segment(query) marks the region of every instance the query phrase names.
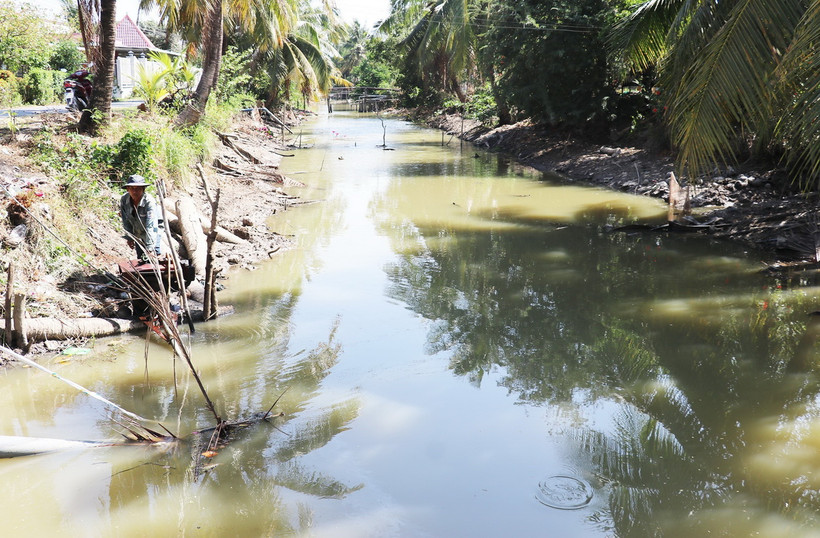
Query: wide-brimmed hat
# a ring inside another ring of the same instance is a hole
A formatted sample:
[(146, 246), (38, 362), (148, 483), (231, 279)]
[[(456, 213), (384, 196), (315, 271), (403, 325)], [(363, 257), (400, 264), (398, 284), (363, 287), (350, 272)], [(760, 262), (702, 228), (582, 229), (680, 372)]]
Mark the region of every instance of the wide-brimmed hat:
[(133, 174), (127, 178), (126, 182), (124, 186), (125, 188), (132, 187), (146, 187), (151, 184), (145, 182), (144, 177), (138, 174)]

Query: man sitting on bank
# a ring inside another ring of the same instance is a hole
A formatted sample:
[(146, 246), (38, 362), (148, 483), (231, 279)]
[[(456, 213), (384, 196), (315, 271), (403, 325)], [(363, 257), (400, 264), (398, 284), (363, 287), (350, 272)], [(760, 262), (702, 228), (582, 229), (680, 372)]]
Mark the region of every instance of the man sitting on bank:
[(125, 184), (126, 193), (120, 198), (120, 211), (123, 227), (126, 233), (125, 237), (130, 248), (134, 248), (140, 261), (148, 261), (148, 253), (152, 253), (158, 257), (162, 254), (161, 233), (164, 229), (162, 218), (155, 200), (151, 195), (144, 191), (148, 185), (140, 174), (130, 175)]

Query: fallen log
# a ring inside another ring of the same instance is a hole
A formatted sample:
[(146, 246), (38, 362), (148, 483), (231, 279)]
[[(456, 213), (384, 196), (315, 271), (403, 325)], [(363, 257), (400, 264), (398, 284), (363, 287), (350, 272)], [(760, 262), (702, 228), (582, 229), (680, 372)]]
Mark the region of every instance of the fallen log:
[[(247, 244), (246, 240), (238, 236), (221, 226), (217, 226), (216, 231), (216, 240), (223, 243), (242, 244)], [(180, 231), (179, 218), (176, 212), (175, 202), (171, 199), (166, 199), (165, 208), (168, 213), (167, 223), (171, 229), (178, 232)], [(205, 218), (201, 215), (197, 213), (203, 233), (208, 233), (210, 229), (210, 224), (206, 222)]]
[(79, 450), (102, 447), (112, 446), (118, 443), (109, 442), (77, 441), (47, 438), (36, 438), (12, 436), (0, 436), (0, 459), (48, 453), (60, 451)]
[[(114, 318), (74, 318), (64, 319), (42, 317), (38, 318), (26, 318), (26, 324), (27, 336), (30, 344), (47, 340), (64, 340), (111, 336), (128, 333), (145, 332), (146, 326), (144, 321), (136, 319)], [(193, 309), (190, 314), (193, 322), (205, 321), (201, 309)], [(219, 307), (218, 315), (225, 315), (233, 312), (232, 306)], [(5, 329), (5, 323), (0, 318), (0, 333)], [(194, 301), (198, 301), (198, 297), (194, 297)]]
[(224, 145), (234, 150), (235, 153), (244, 159), (254, 164), (260, 164), (262, 161), (240, 146), (233, 142), (232, 138), (237, 138), (236, 135), (228, 134), (215, 131)]
[(176, 212), (179, 219), (179, 223), (182, 239), (187, 251), (188, 257), (191, 261), (197, 275), (201, 276), (205, 274), (206, 258), (206, 238), (202, 230), (199, 216), (192, 200), (188, 198), (182, 198), (176, 201)]
[(108, 336), (146, 329), (143, 321), (117, 318), (78, 318), (68, 319), (46, 318), (26, 318), (26, 325), (27, 336), (30, 342), (49, 340), (60, 340), (80, 338), (88, 338), (98, 336)]
[(230, 175), (234, 177), (240, 177), (244, 175), (236, 169), (224, 163), (220, 159), (216, 158), (212, 166), (219, 172), (226, 175)]

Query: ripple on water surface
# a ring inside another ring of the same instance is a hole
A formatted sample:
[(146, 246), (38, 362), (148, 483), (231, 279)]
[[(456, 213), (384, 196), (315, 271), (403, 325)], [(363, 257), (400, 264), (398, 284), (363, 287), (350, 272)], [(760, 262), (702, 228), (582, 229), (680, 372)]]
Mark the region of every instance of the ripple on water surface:
[(567, 510), (572, 510), (581, 508), (588, 505), (591, 501), (593, 497), (593, 489), (590, 484), (578, 478), (565, 475), (555, 475), (542, 480), (538, 485), (538, 490), (535, 495), (537, 500), (541, 503), (552, 508)]

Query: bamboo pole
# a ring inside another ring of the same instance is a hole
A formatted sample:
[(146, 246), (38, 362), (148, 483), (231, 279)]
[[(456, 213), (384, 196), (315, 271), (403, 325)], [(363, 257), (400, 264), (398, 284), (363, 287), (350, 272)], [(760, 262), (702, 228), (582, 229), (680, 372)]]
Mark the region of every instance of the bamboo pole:
[(160, 206), (163, 216), (165, 233), (169, 246), (169, 252), (176, 270), (175, 271), (181, 304), (189, 327), (190, 333), (194, 333), (195, 329), (186, 293), (181, 263), (178, 255), (173, 245), (173, 240), (170, 229), (170, 224), (168, 218), (168, 213), (165, 202), (165, 184), (160, 180), (157, 184), (157, 190), (160, 200)]

